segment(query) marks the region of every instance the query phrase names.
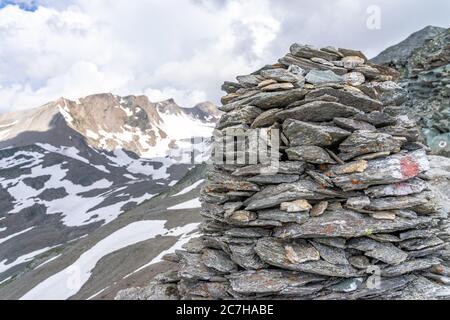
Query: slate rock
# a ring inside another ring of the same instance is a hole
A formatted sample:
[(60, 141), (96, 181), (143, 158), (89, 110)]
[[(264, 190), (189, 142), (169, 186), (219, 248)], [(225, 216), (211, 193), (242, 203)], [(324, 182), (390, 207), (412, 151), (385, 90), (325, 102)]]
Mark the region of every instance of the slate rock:
[(280, 161), (277, 166), (273, 166), (262, 164), (251, 165), (240, 168), (235, 170), (232, 174), (234, 176), (253, 176), (265, 174), (269, 175), (270, 174), (292, 174), (299, 175), (303, 173), (305, 169), (305, 163), (300, 161)]
[(391, 265), (397, 265), (406, 260), (409, 255), (391, 243), (378, 242), (372, 239), (365, 237), (361, 238), (356, 238), (352, 239), (347, 242), (347, 247), (363, 251), (366, 256), (371, 257)]
[(400, 153), (388, 157), (369, 161), (366, 169), (362, 172), (358, 172), (350, 174), (338, 176), (332, 178), (334, 184), (344, 190), (362, 190), (373, 185), (378, 185), (394, 183), (405, 181), (415, 177), (425, 171), (429, 170), (429, 163), (426, 154), (424, 150), (418, 150), (408, 153)]
[(309, 83), (313, 84), (334, 83), (339, 83), (344, 82), (344, 78), (343, 77), (336, 74), (332, 71), (330, 70), (313, 70), (309, 71), (305, 78), (306, 82)]
[(226, 230), (224, 234), (227, 236), (233, 237), (254, 238), (267, 237), (271, 235), (271, 230), (269, 229), (259, 228), (253, 227), (251, 228), (232, 228), (228, 230)]
[(305, 222), (309, 217), (308, 213), (304, 212), (291, 212), (291, 213), (277, 209), (266, 209), (258, 211), (258, 219), (265, 220), (274, 220), (279, 221), (283, 223), (287, 223), (292, 222), (300, 224)]
[(294, 74), (287, 70), (282, 68), (275, 68), (277, 69), (272, 69), (262, 70), (259, 74), (265, 78), (275, 80), (276, 82), (297, 83), (297, 82), (302, 80), (304, 78), (298, 74)]
[(262, 93), (255, 96), (249, 103), (250, 104), (259, 108), (265, 110), (273, 108), (284, 107), (298, 100), (300, 100), (306, 95), (306, 91), (302, 89), (294, 89), (278, 92), (272, 92)]
[(333, 119), (333, 122), (338, 126), (348, 131), (353, 132), (359, 130), (371, 131), (375, 131), (376, 127), (366, 122), (347, 118), (345, 118), (337, 117)]
[(229, 273), (237, 271), (237, 265), (229, 259), (228, 255), (223, 252), (224, 251), (210, 249), (206, 249), (203, 253), (201, 258), (204, 264), (204, 265), (221, 273)]
[(320, 122), (331, 121), (337, 117), (350, 117), (355, 115), (360, 112), (358, 109), (340, 104), (341, 103), (322, 101), (312, 101), (314, 102), (309, 102), (300, 106), (280, 111), (276, 115), (278, 119), (283, 120), (288, 119), (292, 119), (309, 122)]
[(241, 272), (228, 276), (232, 289), (237, 292), (245, 295), (258, 294), (282, 294), (284, 290), (289, 292), (289, 288), (294, 287), (294, 288), (303, 287), (309, 283), (322, 280), (323, 278), (312, 275), (302, 273), (279, 270), (261, 270), (259, 271), (247, 271)]
[(276, 175), (261, 175), (249, 177), (247, 180), (254, 183), (261, 184), (271, 184), (290, 183), (295, 182), (299, 180), (300, 176), (298, 175), (278, 174), (274, 174)]
[(289, 159), (289, 160), (293, 160), (302, 161), (315, 164), (334, 164), (335, 162), (326, 151), (322, 148), (315, 146), (307, 146), (299, 146), (286, 149), (286, 153)]
[(369, 259), (365, 256), (361, 255), (362, 256), (353, 256), (348, 259), (349, 263), (354, 267), (358, 269), (367, 270), (367, 269), (370, 265), (370, 263)]
[(407, 230), (427, 225), (432, 219), (428, 217), (419, 217), (413, 220), (401, 218), (398, 218), (393, 221), (379, 220), (371, 218), (366, 215), (351, 211), (341, 210), (339, 211), (329, 212), (325, 215), (312, 218), (300, 225), (294, 224), (285, 225), (274, 230), (273, 236), (281, 238), (305, 238), (328, 237), (359, 237), (374, 233), (383, 233)]
[(416, 206), (428, 203), (429, 199), (423, 193), (418, 195), (404, 196), (391, 197), (387, 197), (372, 199), (369, 205), (365, 207), (366, 209), (379, 211), (399, 209), (405, 209), (412, 208)]
[(378, 128), (396, 124), (397, 119), (387, 114), (377, 110), (369, 113), (361, 113), (356, 115), (354, 119), (367, 122)]
[(429, 189), (428, 183), (418, 178), (414, 178), (407, 181), (397, 183), (393, 184), (374, 186), (368, 188), (364, 190), (365, 194), (373, 198), (383, 197), (390, 196), (402, 196), (420, 193), (425, 190)]
[(307, 170), (306, 173), (307, 174), (318, 183), (326, 187), (333, 188), (334, 186), (334, 185), (331, 179), (326, 175), (316, 171), (311, 170)]
[(385, 268), (381, 270), (381, 276), (386, 277), (394, 277), (402, 275), (416, 271), (425, 270), (430, 268), (435, 265), (440, 264), (434, 260), (430, 259), (415, 259), (413, 260), (409, 260), (402, 263), (398, 265)]
[(345, 140), (339, 145), (339, 149), (341, 153), (338, 156), (344, 160), (348, 160), (357, 156), (370, 153), (383, 152), (399, 152), (401, 148), (402, 144), (399, 140), (395, 138), (388, 134), (370, 131), (359, 130), (354, 132)]
[(256, 117), (262, 113), (262, 110), (254, 106), (246, 106), (237, 109), (223, 115), (217, 127), (218, 129), (222, 129), (233, 125), (242, 124), (246, 124), (250, 125), (254, 121)]
[[(310, 100), (315, 100), (320, 99), (321, 96), (326, 95), (332, 96), (337, 98), (339, 103), (344, 105), (353, 107), (360, 110), (364, 112), (370, 112), (380, 110), (383, 108), (383, 104), (379, 101), (368, 96), (361, 91), (357, 89), (351, 89), (347, 88), (343, 89), (336, 89), (328, 87), (324, 87), (311, 91), (306, 94), (305, 99)], [(365, 121), (364, 119), (361, 120)]]
[(300, 181), (293, 183), (268, 186), (245, 201), (246, 210), (255, 210), (268, 208), (276, 206), (282, 203), (299, 199), (312, 200), (323, 200), (339, 196), (340, 193), (323, 187), (314, 182), (306, 180), (300, 180)]
[(251, 129), (257, 128), (270, 126), (277, 121), (278, 121), (278, 118), (277, 113), (282, 110), (281, 109), (275, 108), (274, 109), (270, 109), (264, 112), (257, 116), (251, 125)]
[(311, 241), (311, 243), (319, 253), (321, 258), (326, 261), (332, 264), (343, 265), (348, 265), (349, 263), (346, 256), (345, 250), (343, 249), (325, 245), (314, 241)]
[(292, 55), (305, 58), (320, 58), (329, 61), (335, 60), (339, 58), (339, 55), (332, 53), (320, 50), (309, 45), (303, 45), (296, 43), (295, 43), (290, 47), (290, 51)]
[(333, 126), (324, 126), (306, 122), (291, 119), (287, 119), (283, 124), (283, 133), (286, 135), (290, 142), (290, 147), (306, 145), (313, 145), (321, 147), (327, 147), (338, 143), (342, 141), (352, 133)]
[(253, 244), (247, 245), (239, 244), (241, 245), (228, 245), (231, 252), (230, 259), (241, 267), (247, 270), (257, 270), (269, 267), (268, 265), (261, 260), (257, 255), (254, 249), (255, 246)]

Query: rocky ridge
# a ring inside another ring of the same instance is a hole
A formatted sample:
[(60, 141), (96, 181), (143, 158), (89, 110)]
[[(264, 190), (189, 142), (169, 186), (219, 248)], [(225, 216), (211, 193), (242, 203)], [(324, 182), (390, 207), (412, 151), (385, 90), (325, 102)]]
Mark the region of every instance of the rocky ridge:
[(400, 83), (409, 93), (409, 98), (406, 104), (410, 115), (418, 121), (424, 129), (423, 134), (427, 143), (431, 148), (433, 153), (448, 156), (450, 155), (450, 125), (449, 121), (450, 99), (450, 29), (429, 26), (413, 34), (404, 41), (386, 50), (370, 61), (395, 68), (401, 75)]
[(261, 129), (279, 133), (280, 145), (265, 141), (269, 148), (276, 149), (280, 161), (277, 166), (260, 160), (257, 164), (241, 164), (216, 161), (201, 192), (202, 236), (192, 240), (174, 254), (166, 255), (165, 260), (179, 262), (179, 268), (160, 275), (148, 287), (128, 289), (119, 293), (117, 299), (364, 299), (384, 297), (402, 298), (402, 292), (419, 281), (448, 282), (448, 267), (445, 263), (446, 237), (440, 225), (447, 212), (440, 209), (425, 175), (430, 166), (415, 123), (401, 112), (401, 106), (407, 99), (405, 90), (394, 82), (399, 74), (392, 69), (372, 64), (360, 51), (330, 47), (319, 49), (294, 43), (289, 53), (278, 61), (251, 74), (237, 77), (237, 82), (225, 82), (222, 89), (228, 94), (222, 98), (224, 115), (216, 126), (221, 132), (246, 133)]

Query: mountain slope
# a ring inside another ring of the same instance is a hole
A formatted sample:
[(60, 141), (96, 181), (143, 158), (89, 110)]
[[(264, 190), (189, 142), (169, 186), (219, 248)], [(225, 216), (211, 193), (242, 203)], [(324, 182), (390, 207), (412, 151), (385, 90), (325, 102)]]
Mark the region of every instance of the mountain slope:
[(412, 34), (404, 40), (399, 43), (389, 47), (381, 52), (381, 53), (372, 59), (371, 58), (371, 62), (378, 64), (384, 64), (402, 62), (406, 61), (416, 49), (422, 47), (427, 40), (432, 38), (446, 30), (444, 28), (433, 26), (428, 26)]
[(424, 138), (434, 154), (450, 156), (450, 38), (450, 29), (435, 27), (428, 27), (415, 33), (402, 42), (386, 50), (372, 60), (397, 69), (401, 75), (401, 85), (409, 91), (409, 99), (407, 103), (409, 114), (415, 118), (422, 125)]
[(120, 97), (109, 94), (99, 94), (73, 101), (61, 99), (38, 108), (19, 112), (0, 115), (0, 282), (21, 273), (37, 256), (90, 233), (115, 219), (122, 213), (167, 190), (183, 177), (194, 164), (191, 158), (191, 150), (198, 150), (197, 162), (202, 162), (201, 154), (207, 150), (208, 140), (191, 141), (191, 137), (209, 137), (218, 117), (218, 110), (208, 102), (190, 109), (181, 108), (172, 100), (152, 104), (145, 96)]
[(0, 299), (84, 299), (113, 298), (119, 290), (132, 286), (142, 286), (162, 270), (166, 270), (172, 267), (170, 263), (160, 260), (164, 254), (173, 252), (195, 235), (198, 225), (201, 220), (198, 205), (195, 204), (207, 170), (207, 165), (198, 165), (187, 173), (180, 181), (169, 190), (124, 213), (110, 223), (100, 227), (84, 237), (39, 254), (33, 262), (28, 262), (26, 267), (20, 275), (16, 275), (0, 284)]

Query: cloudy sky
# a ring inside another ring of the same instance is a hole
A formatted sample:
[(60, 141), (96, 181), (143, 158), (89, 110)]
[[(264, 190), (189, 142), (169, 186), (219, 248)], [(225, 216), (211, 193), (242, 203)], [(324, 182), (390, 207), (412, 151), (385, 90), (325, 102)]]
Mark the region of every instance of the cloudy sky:
[(402, 40), (411, 33), (429, 25), (449, 27), (450, 1), (445, 0), (244, 0), (0, 0), (0, 113), (38, 106), (62, 96), (73, 99), (93, 93), (110, 92), (121, 95), (146, 94), (155, 101), (173, 97), (180, 104), (188, 108), (203, 100), (219, 101), (221, 83), (225, 80), (232, 80), (236, 75), (248, 73), (267, 63), (271, 63), (287, 52), (290, 44), (295, 42), (312, 44), (318, 46), (332, 45), (363, 50), (369, 57), (373, 57), (383, 49)]

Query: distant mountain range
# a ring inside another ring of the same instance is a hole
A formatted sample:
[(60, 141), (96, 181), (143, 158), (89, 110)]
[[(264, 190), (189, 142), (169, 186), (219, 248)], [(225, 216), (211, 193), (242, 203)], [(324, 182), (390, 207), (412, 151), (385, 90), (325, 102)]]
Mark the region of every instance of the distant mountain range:
[(0, 115), (0, 282), (23, 271), (34, 258), (44, 252), (89, 234), (101, 226), (114, 220), (122, 213), (167, 190), (178, 182), (195, 164), (180, 160), (183, 155), (190, 161), (190, 150), (196, 149), (199, 153), (207, 149), (210, 135), (221, 114), (212, 103), (207, 102), (199, 104), (192, 108), (182, 108), (172, 100), (153, 103), (145, 96), (133, 96), (121, 97), (110, 94), (96, 94), (74, 101), (62, 98), (38, 108)]

